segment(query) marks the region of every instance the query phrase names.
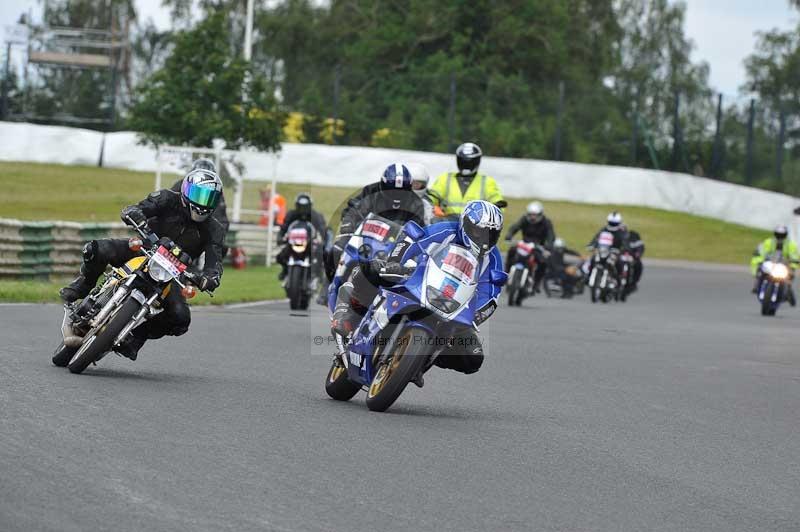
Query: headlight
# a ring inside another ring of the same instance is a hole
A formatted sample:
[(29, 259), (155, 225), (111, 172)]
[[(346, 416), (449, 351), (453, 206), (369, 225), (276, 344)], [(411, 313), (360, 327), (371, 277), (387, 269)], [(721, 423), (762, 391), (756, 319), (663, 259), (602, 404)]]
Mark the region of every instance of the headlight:
[(291, 246), (293, 251), (296, 253), (303, 253), (306, 249), (306, 244), (292, 244)]
[(775, 263), (771, 269), (770, 275), (777, 280), (783, 280), (789, 277), (789, 270), (786, 265), (779, 263)]
[(151, 278), (158, 282), (166, 282), (172, 280), (173, 277), (170, 272), (160, 265), (153, 260), (150, 260), (148, 264), (148, 272)]
[(431, 286), (426, 286), (426, 296), (429, 303), (437, 309), (447, 314), (453, 313), (459, 306), (459, 302), (444, 295), (444, 293), (437, 289)]

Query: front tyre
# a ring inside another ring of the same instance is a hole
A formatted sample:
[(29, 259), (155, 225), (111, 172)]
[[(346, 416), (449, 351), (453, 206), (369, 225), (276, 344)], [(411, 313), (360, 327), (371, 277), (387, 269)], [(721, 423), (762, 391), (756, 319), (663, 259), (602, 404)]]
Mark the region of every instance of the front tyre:
[(71, 359), (67, 366), (70, 372), (78, 374), (83, 372), (86, 368), (103, 354), (111, 350), (114, 341), (123, 329), (131, 320), (136, 313), (140, 309), (141, 305), (136, 299), (129, 297), (110, 318), (106, 323), (96, 330), (90, 331), (84, 339), (83, 343)]
[(514, 268), (512, 279), (512, 283), (509, 283), (508, 294), (508, 302), (509, 306), (513, 306), (521, 304), (521, 297), (519, 297), (521, 290), (521, 284), (522, 270), (519, 268)]
[(335, 361), (333, 361), (326, 378), (325, 387), (326, 393), (333, 399), (339, 401), (348, 401), (359, 392), (360, 386), (349, 380), (347, 373), (347, 369)]
[(772, 283), (768, 283), (764, 291), (761, 308), (761, 314), (764, 316), (769, 316), (774, 315), (775, 311), (774, 312), (772, 300), (774, 286)]
[(74, 355), (78, 348), (64, 346), (63, 340), (55, 350), (52, 358), (52, 362), (55, 366), (60, 367), (66, 367)]
[(399, 337), (387, 359), (379, 368), (369, 387), (366, 404), (370, 411), (382, 412), (388, 409), (402, 393), (410, 381), (416, 377), (422, 370), (428, 358), (431, 336), (426, 330), (416, 327), (408, 327)]

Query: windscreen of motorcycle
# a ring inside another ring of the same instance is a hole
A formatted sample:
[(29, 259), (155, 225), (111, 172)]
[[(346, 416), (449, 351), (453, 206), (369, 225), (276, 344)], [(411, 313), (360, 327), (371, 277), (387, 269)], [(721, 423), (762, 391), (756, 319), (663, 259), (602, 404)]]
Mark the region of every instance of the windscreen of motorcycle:
[(432, 254), (428, 261), (424, 278), (425, 290), (422, 296), (422, 303), (432, 311), (444, 317), (450, 317), (456, 314), (469, 304), (475, 293), (479, 274), (479, 264), (477, 259), (469, 249), (455, 244), (451, 244)]

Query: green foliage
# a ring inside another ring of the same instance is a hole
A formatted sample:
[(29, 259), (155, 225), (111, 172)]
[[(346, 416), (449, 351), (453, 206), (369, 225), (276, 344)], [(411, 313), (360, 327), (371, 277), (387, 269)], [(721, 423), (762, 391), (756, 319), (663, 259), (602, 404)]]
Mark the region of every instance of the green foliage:
[(210, 147), (214, 139), (224, 139), (228, 148), (235, 149), (244, 146), (252, 146), (262, 150), (279, 150), (280, 127), (284, 115), (275, 111), (275, 102), (271, 85), (231, 48), (227, 37), (226, 10), (214, 11), (193, 29), (177, 33), (173, 40), (174, 46), (163, 67), (144, 82), (138, 89), (135, 102), (130, 111), (128, 126), (141, 133), (145, 140), (157, 144), (163, 143)]

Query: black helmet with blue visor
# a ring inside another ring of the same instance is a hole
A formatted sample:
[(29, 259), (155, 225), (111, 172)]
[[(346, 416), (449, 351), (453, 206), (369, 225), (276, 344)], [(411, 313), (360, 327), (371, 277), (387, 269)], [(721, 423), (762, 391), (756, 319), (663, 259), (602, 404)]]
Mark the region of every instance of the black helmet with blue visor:
[(181, 198), (183, 205), (187, 208), (191, 220), (197, 222), (204, 222), (213, 212), (219, 203), (222, 193), (222, 181), (216, 173), (207, 169), (193, 169), (185, 176), (181, 185)]

